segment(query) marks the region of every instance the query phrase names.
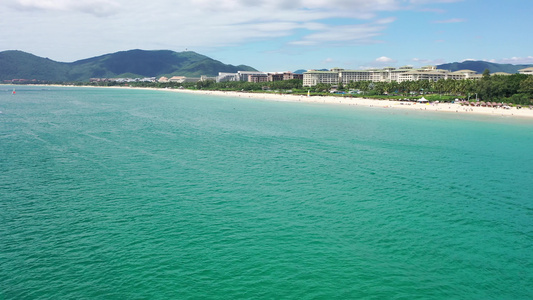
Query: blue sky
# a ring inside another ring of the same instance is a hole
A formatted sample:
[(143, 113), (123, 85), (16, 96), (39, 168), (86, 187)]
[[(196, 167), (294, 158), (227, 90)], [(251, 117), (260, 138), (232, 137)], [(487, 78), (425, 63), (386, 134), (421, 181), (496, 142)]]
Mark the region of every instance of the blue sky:
[(263, 71), (293, 71), (299, 69), (317, 69), (339, 67), (347, 69), (361, 69), (377, 67), (410, 65), (415, 66), (431, 65), (470, 59), (513, 64), (533, 64), (533, 0), (527, 0), (294, 0), (191, 0), (187, 1), (159, 0), (2, 0), (0, 6), (0, 50), (21, 50), (58, 61), (68, 62), (119, 51), (134, 49), (165, 49), (179, 51), (191, 50), (229, 64), (245, 64)]

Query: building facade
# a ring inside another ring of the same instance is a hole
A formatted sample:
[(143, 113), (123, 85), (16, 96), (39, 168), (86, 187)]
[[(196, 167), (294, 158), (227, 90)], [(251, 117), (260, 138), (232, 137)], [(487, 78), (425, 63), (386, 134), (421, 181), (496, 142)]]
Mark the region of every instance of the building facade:
[(217, 82), (240, 81), (255, 82), (253, 83), (263, 82), (280, 81), (284, 80), (297, 79), (303, 79), (303, 74), (295, 74), (291, 72), (281, 72), (273, 73), (261, 72), (243, 71), (239, 71), (236, 73), (224, 73), (220, 72), (216, 79)]
[(338, 71), (308, 71), (303, 74), (303, 86), (314, 86), (320, 83), (329, 84), (338, 84), (340, 76)]
[(167, 80), (169, 81), (167, 82), (184, 83), (197, 82), (201, 80), (201, 78), (197, 77), (192, 77), (178, 76), (174, 76)]
[(528, 67), (530, 68), (521, 69), (519, 70), (519, 74), (532, 75), (533, 75), (533, 67)]
[(351, 82), (363, 81), (378, 82), (386, 82), (397, 81), (397, 82), (422, 80), (437, 81), (441, 79), (452, 79), (456, 80), (467, 79), (475, 79), (481, 76), (474, 71), (468, 70), (463, 70), (452, 72), (445, 70), (438, 69), (434, 66), (428, 66), (417, 69), (407, 66), (396, 69), (391, 67), (380, 69), (356, 70), (333, 69), (329, 71), (317, 71), (311, 70), (303, 74), (303, 86), (314, 86), (320, 83), (327, 84), (347, 84)]

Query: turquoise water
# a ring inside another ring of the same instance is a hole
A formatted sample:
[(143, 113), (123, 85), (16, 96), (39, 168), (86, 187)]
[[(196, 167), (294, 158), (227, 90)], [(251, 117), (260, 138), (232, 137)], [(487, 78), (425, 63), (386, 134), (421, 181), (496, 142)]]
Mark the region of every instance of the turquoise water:
[(18, 87), (16, 96), (11, 95), (11, 87), (0, 87), (0, 299), (532, 299), (533, 293), (533, 121), (505, 118), (462, 116), (454, 114), (398, 111), (389, 109), (277, 102), (183, 94), (159, 91), (71, 88)]

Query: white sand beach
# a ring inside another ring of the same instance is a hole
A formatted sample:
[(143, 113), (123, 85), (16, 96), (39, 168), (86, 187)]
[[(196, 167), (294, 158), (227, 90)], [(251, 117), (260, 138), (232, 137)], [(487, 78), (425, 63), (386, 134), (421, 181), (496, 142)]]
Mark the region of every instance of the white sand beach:
[[(499, 117), (508, 117), (533, 118), (533, 109), (526, 107), (521, 108), (513, 107), (506, 109), (499, 107), (465, 106), (454, 103), (419, 103), (407, 101), (402, 101), (382, 100), (363, 98), (353, 98), (333, 96), (309, 96), (285, 94), (263, 93), (254, 93), (230, 91), (195, 90), (183, 89), (171, 89), (115, 86), (113, 87), (100, 87), (90, 86), (97, 88), (139, 89), (146, 90), (152, 90), (210, 95), (216, 96), (258, 99), (270, 101), (287, 102), (318, 103), (333, 105), (341, 105), (371, 107), (383, 109), (395, 109), (425, 111), (462, 114), (485, 115)], [(56, 85), (64, 87), (76, 87), (70, 86)]]
[(260, 93), (232, 92), (191, 90), (183, 89), (168, 89), (169, 91), (185, 93), (192, 93), (219, 96), (260, 99), (272, 101), (300, 102), (315, 103), (321, 103), (335, 105), (342, 105), (372, 107), (386, 109), (397, 109), (454, 113), (469, 114), (477, 114), (497, 116), (507, 116), (533, 118), (533, 109), (512, 107), (508, 109), (498, 107), (464, 106), (459, 104), (449, 103), (440, 103), (436, 104), (430, 103), (425, 104), (405, 101), (380, 100), (360, 98), (349, 98), (330, 96), (307, 96), (284, 94)]

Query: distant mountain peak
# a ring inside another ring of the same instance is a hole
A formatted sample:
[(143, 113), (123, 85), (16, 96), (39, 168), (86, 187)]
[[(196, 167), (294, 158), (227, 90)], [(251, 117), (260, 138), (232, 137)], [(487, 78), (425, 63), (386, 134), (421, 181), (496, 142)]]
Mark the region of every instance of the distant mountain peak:
[(92, 78), (112, 78), (122, 74), (137, 74), (145, 77), (172, 76), (176, 75), (189, 76), (216, 76), (220, 72), (257, 71), (252, 67), (244, 65), (235, 66), (218, 61), (192, 51), (176, 52), (169, 50), (153, 50), (131, 49), (80, 60), (70, 63), (58, 62), (18, 50), (11, 50), (0, 52), (0, 80), (9, 80), (19, 78), (53, 81), (86, 81)]
[(478, 73), (483, 73), (487, 69), (492, 73), (502, 72), (509, 73), (518, 73), (518, 70), (533, 66), (533, 65), (521, 65), (505, 64), (501, 64), (484, 61), (468, 60), (460, 62), (456, 62), (439, 65), (436, 68), (441, 69), (452, 71), (452, 72), (460, 70), (472, 70)]

